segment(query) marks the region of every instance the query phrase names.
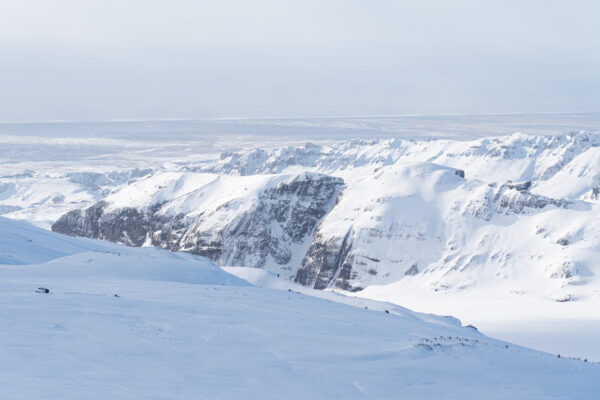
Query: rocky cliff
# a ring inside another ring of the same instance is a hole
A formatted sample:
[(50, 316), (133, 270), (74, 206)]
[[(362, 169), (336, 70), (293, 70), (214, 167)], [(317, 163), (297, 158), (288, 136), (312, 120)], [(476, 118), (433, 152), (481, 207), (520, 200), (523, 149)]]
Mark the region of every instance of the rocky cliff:
[(157, 200), (144, 207), (122, 207), (103, 201), (83, 210), (73, 210), (61, 217), (52, 227), (54, 231), (74, 236), (83, 236), (123, 243), (134, 246), (153, 245), (176, 251), (184, 251), (205, 256), (221, 265), (263, 267), (268, 261), (284, 267), (290, 263), (294, 249), (300, 248), (312, 239), (313, 232), (318, 223), (331, 209), (343, 184), (343, 179), (322, 175), (307, 173), (281, 179), (268, 179), (261, 182), (257, 191), (245, 198), (229, 198), (226, 193), (214, 193), (215, 191), (226, 192), (229, 185), (210, 184), (186, 194), (187, 199), (202, 198), (210, 194), (217, 197), (217, 202), (207, 209), (191, 207), (188, 212), (170, 213), (175, 201), (182, 202), (182, 198), (164, 201)]

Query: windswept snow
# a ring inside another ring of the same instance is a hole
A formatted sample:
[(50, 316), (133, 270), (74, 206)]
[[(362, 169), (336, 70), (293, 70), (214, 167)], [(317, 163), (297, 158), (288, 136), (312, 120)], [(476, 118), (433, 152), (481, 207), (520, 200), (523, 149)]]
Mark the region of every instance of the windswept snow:
[(204, 258), (184, 253), (173, 253), (158, 249), (139, 249), (111, 243), (81, 238), (73, 238), (40, 229), (22, 221), (16, 221), (0, 217), (0, 249), (4, 253), (0, 255), (0, 264), (6, 273), (25, 274), (30, 279), (42, 285), (45, 280), (84, 279), (95, 279), (96, 276), (104, 279), (151, 280), (189, 283), (247, 285), (247, 282), (225, 272)]
[(0, 217), (0, 264), (8, 265), (13, 264), (30, 264), (46, 262), (57, 258), (84, 252), (89, 251), (99, 251), (122, 247), (107, 243), (103, 243), (93, 240), (67, 237), (50, 233), (46, 231), (37, 229), (33, 229), (29, 223), (22, 221), (18, 221)]
[[(102, 243), (106, 250), (89, 249), (90, 241), (65, 237), (30, 226), (0, 219), (5, 234), (18, 227), (18, 234), (41, 243), (42, 236), (72, 254), (40, 264), (0, 266), (0, 317), (4, 323), (0, 333), (0, 353), (5, 366), (0, 377), (3, 395), (13, 399), (50, 398), (72, 399), (221, 398), (271, 399), (342, 398), (413, 399), (446, 398), (450, 399), (509, 398), (546, 399), (566, 398), (595, 399), (600, 388), (597, 378), (600, 365), (542, 353), (486, 337), (471, 327), (461, 327), (457, 319), (416, 313), (401, 307), (338, 295), (335, 301), (320, 299), (297, 292), (252, 287), (199, 257), (149, 249), (138, 249)], [(34, 292), (39, 285), (51, 289), (48, 294)], [(26, 244), (14, 248), (15, 253), (28, 251)], [(5, 236), (0, 236), (0, 247), (8, 245)], [(81, 242), (80, 250), (73, 247), (75, 242)], [(61, 247), (61, 238), (69, 244)]]

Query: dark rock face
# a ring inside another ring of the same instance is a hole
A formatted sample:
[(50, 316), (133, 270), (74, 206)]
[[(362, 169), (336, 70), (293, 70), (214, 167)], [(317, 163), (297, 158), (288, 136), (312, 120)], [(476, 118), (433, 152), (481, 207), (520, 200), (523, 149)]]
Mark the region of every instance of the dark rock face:
[(278, 265), (284, 265), (290, 262), (292, 255), (292, 246), (301, 244), (308, 238), (312, 238), (314, 230), (320, 219), (326, 215), (334, 204), (338, 191), (344, 183), (341, 179), (322, 175), (304, 174), (288, 182), (281, 183), (276, 187), (267, 189), (260, 194), (256, 206), (250, 211), (242, 214), (219, 230), (206, 231), (204, 227), (202, 215), (181, 239), (178, 249), (205, 256), (221, 265), (233, 265), (263, 267), (269, 255)]
[(143, 245), (146, 239), (147, 235), (151, 230), (152, 221), (150, 215), (142, 210), (134, 208), (123, 208), (116, 211), (105, 212), (106, 203), (100, 202), (84, 210), (73, 210), (62, 216), (52, 227), (53, 231), (73, 236), (81, 236), (121, 243), (133, 246), (139, 246)]
[(105, 203), (101, 201), (90, 207), (84, 210), (73, 210), (60, 217), (58, 221), (52, 225), (52, 230), (59, 233), (67, 234), (73, 236), (81, 236), (95, 238), (100, 238), (100, 219), (103, 213), (103, 208), (105, 207)]
[(416, 263), (412, 265), (405, 273), (406, 276), (413, 276), (418, 274), (419, 272), (418, 268)]
[(52, 226), (52, 230), (64, 234), (97, 238), (137, 246), (147, 243), (175, 251), (185, 251), (204, 256), (221, 265), (263, 267), (270, 255), (279, 266), (291, 262), (293, 244), (299, 245), (310, 239), (319, 220), (329, 212), (343, 183), (343, 179), (317, 174), (302, 174), (288, 181), (283, 182), (274, 187), (267, 187), (260, 193), (254, 206), (217, 226), (206, 224), (206, 220), (217, 221), (227, 216), (226, 211), (235, 206), (234, 201), (226, 202), (210, 213), (204, 212), (191, 221), (184, 215), (171, 216), (160, 213), (164, 204), (156, 204), (145, 209), (125, 208), (107, 211), (105, 202), (100, 202), (84, 210), (74, 210), (64, 215)]
[(507, 182), (506, 186), (511, 189), (514, 189), (521, 192), (526, 192), (531, 186), (531, 181), (524, 181), (526, 182), (514, 183), (516, 184), (508, 183)]
[(502, 185), (496, 195), (494, 200), (503, 208), (508, 212), (516, 214), (520, 214), (529, 209), (541, 209), (547, 206), (552, 205), (561, 208), (566, 208), (571, 205), (570, 201), (563, 199), (554, 199), (539, 195), (532, 194), (526, 190), (530, 187), (530, 182), (526, 182), (524, 183), (515, 185), (509, 184)]
[(464, 170), (458, 169), (454, 171), (455, 175), (459, 176), (461, 178), (465, 178), (465, 174)]
[(349, 229), (343, 239), (337, 238), (326, 240), (320, 235), (316, 235), (296, 275), (295, 282), (306, 286), (310, 286), (316, 289), (324, 289), (332, 284), (337, 287), (345, 290), (356, 291), (363, 289), (361, 286), (353, 286), (349, 281), (353, 278), (352, 273), (352, 267), (354, 260), (351, 254), (352, 244), (352, 229)]
[(481, 199), (469, 205), (469, 213), (481, 219), (488, 221), (495, 215), (523, 214), (536, 211), (544, 208), (548, 206), (554, 206), (558, 208), (569, 208), (574, 203), (564, 199), (555, 199), (531, 193), (529, 189), (532, 183), (528, 181), (526, 182), (514, 184), (510, 183), (503, 184), (495, 191), (495, 184), (488, 185), (490, 188)]

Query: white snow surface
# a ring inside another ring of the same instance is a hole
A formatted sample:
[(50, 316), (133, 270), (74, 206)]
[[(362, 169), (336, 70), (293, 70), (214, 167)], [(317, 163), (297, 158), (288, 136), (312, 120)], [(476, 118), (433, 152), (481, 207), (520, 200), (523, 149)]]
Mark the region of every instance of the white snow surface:
[[(14, 260), (26, 260), (25, 255), (50, 243), (66, 256), (46, 253), (46, 261), (36, 264), (0, 265), (0, 317), (4, 324), (0, 332), (0, 351), (4, 367), (0, 376), (3, 396), (13, 399), (197, 399), (362, 398), (387, 399), (405, 398), (492, 399), (516, 398), (539, 399), (595, 399), (600, 388), (600, 365), (539, 352), (486, 337), (470, 327), (461, 327), (457, 319), (416, 313), (394, 305), (321, 292), (330, 299), (321, 299), (298, 292), (252, 287), (199, 257), (145, 248), (137, 249), (113, 244), (65, 237), (22, 223), (0, 218), (0, 248), (11, 247)], [(35, 293), (37, 287), (49, 288), (51, 293)]]

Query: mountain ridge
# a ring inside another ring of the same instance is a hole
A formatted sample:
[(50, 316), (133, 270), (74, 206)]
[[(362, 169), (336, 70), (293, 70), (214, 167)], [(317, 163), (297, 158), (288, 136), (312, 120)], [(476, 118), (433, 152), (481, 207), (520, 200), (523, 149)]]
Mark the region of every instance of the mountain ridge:
[[(238, 153), (224, 153), (215, 162), (182, 165), (177, 171), (150, 173), (117, 190), (85, 212), (101, 208), (103, 217), (96, 215), (93, 221), (112, 221), (114, 235), (101, 235), (68, 218), (83, 211), (72, 210), (53, 225), (53, 230), (68, 234), (102, 238), (138, 246), (151, 245), (205, 255), (221, 266), (251, 266), (265, 268), (297, 282), (320, 289), (334, 288), (356, 292), (369, 286), (405, 282), (408, 287), (417, 283), (431, 291), (461, 291), (475, 286), (504, 286), (507, 293), (515, 290), (560, 301), (596, 295), (595, 237), (600, 237), (600, 229), (592, 222), (600, 218), (600, 209), (593, 193), (600, 191), (600, 167), (596, 157), (600, 134), (571, 133), (558, 136), (539, 136), (519, 134), (466, 141), (438, 140), (354, 140), (331, 145), (287, 146), (270, 151), (254, 150)], [(564, 194), (548, 183), (560, 176), (575, 188)], [(289, 188), (294, 180), (303, 182), (311, 190), (299, 195)], [(296, 216), (285, 210), (305, 210)], [(288, 234), (296, 229), (303, 233), (298, 236)], [(316, 214), (306, 222), (312, 208)], [(279, 217), (274, 210), (284, 210)], [(559, 221), (572, 221), (568, 226)]]

